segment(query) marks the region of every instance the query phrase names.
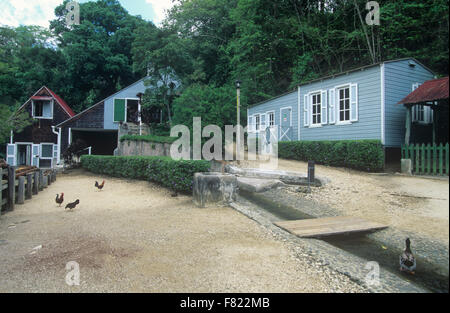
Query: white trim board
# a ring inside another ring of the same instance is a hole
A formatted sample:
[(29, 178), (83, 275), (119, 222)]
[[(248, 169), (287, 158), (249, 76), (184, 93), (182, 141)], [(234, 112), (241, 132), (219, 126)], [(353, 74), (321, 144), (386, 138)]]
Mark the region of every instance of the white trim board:
[(381, 141), (382, 145), (385, 145), (385, 65), (383, 62), (380, 66), (380, 74), (381, 94)]

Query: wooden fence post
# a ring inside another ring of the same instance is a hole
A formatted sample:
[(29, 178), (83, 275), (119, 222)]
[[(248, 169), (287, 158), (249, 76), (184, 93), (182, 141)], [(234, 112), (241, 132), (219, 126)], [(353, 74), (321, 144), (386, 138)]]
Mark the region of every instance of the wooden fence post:
[(33, 176), (34, 176), (33, 189), (33, 194), (36, 195), (38, 194), (39, 188), (39, 173), (40, 172), (36, 171)]
[(43, 177), (43, 188), (47, 188), (48, 186), (48, 176), (46, 175), (44, 176)]
[(16, 169), (14, 166), (10, 166), (8, 169), (8, 210), (14, 210), (15, 204), (15, 175)]
[(57, 178), (57, 171), (55, 170), (53, 170), (53, 181), (55, 182)]
[(17, 204), (24, 204), (25, 190), (25, 178), (24, 176), (20, 176), (18, 179), (18, 191), (17, 200)]
[(33, 175), (32, 173), (28, 173), (26, 176), (27, 180), (26, 186), (26, 190), (25, 199), (27, 199), (27, 200), (32, 198), (32, 189), (33, 179)]
[(39, 170), (39, 191), (42, 191), (44, 187), (44, 183), (43, 172), (42, 170)]

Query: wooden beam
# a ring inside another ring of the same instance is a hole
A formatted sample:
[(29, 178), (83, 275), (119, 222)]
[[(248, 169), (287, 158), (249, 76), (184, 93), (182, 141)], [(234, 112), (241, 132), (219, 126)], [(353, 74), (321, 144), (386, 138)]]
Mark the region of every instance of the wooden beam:
[(37, 195), (39, 191), (39, 171), (38, 173), (37, 171), (33, 173), (34, 178), (33, 181), (34, 179), (33, 185), (33, 189), (32, 191), (33, 195)]
[(406, 111), (406, 116), (405, 129), (406, 127), (405, 136), (405, 144), (409, 146), (411, 134), (411, 128), (412, 122), (411, 124), (412, 116), (412, 106), (408, 105), (406, 105), (407, 113)]
[(8, 169), (8, 210), (14, 210), (15, 204), (15, 173), (16, 169), (14, 166), (10, 166)]
[(25, 178), (24, 176), (20, 176), (18, 179), (19, 182), (18, 187), (17, 204), (24, 204), (25, 196)]
[(26, 184), (26, 190), (25, 199), (27, 199), (27, 200), (32, 198), (32, 193), (33, 179), (33, 175), (32, 173), (28, 173), (26, 176), (27, 183)]

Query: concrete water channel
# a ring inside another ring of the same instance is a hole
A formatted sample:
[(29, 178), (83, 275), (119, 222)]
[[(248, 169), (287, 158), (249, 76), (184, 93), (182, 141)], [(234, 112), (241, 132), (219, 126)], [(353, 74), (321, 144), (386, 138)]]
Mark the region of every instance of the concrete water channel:
[[(311, 239), (299, 238), (286, 232), (282, 235), (289, 239), (305, 246), (305, 244), (330, 266), (364, 285), (366, 276), (365, 263), (375, 261), (380, 265), (380, 286), (370, 286), (369, 290), (376, 292), (448, 292), (449, 277), (448, 272), (448, 249), (427, 238), (423, 238), (397, 230), (391, 227), (385, 230), (369, 233), (363, 233), (325, 237), (318, 239)], [(300, 197), (293, 197), (287, 193), (283, 192), (283, 187), (258, 193), (240, 189), (237, 201), (231, 206), (267, 227), (275, 229), (273, 222), (305, 219), (329, 216), (336, 216), (336, 212), (331, 208)], [(418, 264), (416, 274), (411, 275), (399, 271), (399, 257), (404, 248), (404, 240), (408, 237), (413, 238), (413, 248)], [(281, 229), (275, 230), (284, 233)]]

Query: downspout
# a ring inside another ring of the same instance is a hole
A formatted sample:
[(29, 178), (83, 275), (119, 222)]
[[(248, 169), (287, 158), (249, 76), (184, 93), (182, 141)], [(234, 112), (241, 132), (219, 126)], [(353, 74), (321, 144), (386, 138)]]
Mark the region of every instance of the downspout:
[(57, 143), (58, 147), (57, 154), (57, 164), (60, 164), (61, 146), (61, 128), (58, 128), (58, 132), (55, 131), (56, 126), (51, 126), (52, 130), (52, 132), (58, 136)]

